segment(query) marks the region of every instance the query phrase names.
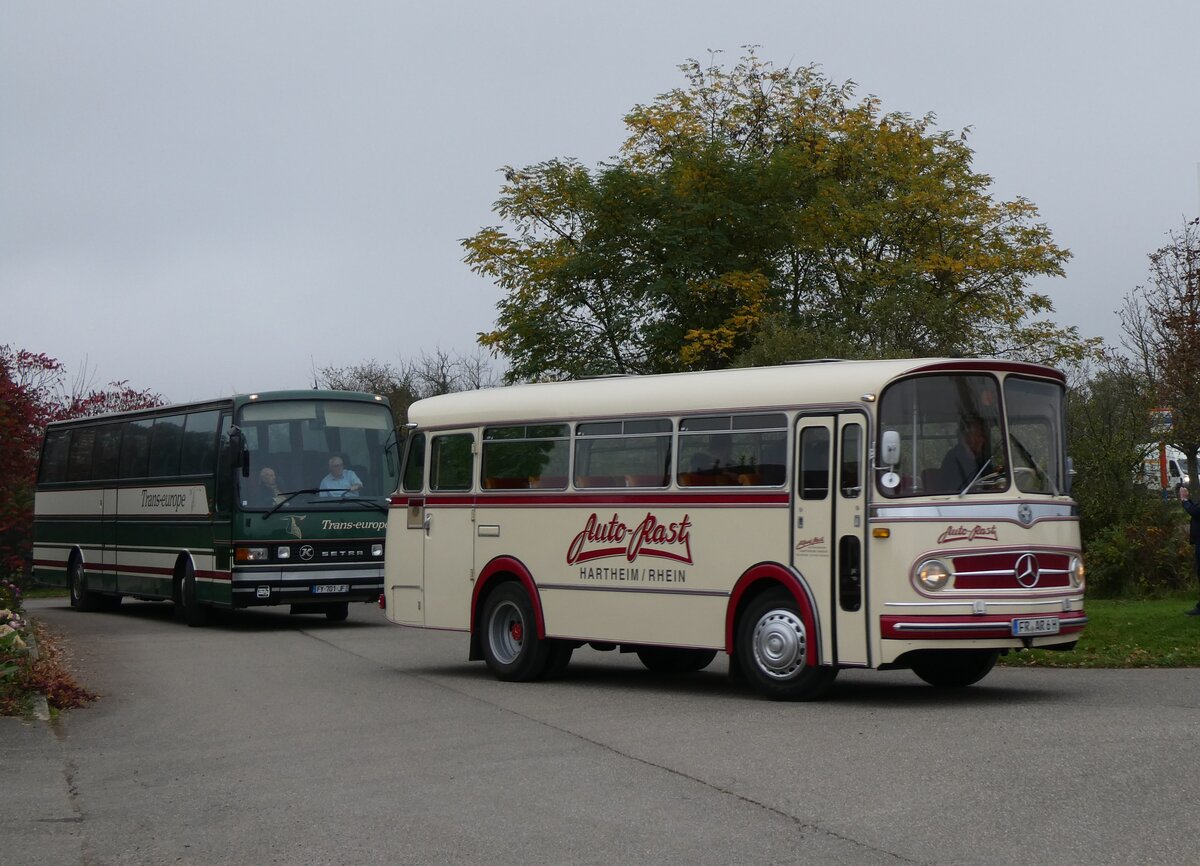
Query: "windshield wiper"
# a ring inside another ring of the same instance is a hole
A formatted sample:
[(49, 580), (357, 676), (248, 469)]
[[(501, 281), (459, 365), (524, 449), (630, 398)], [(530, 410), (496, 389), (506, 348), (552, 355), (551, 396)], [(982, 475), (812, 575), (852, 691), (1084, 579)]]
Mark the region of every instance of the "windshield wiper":
[(276, 512), (296, 496), (308, 493), (321, 493), (321, 488), (307, 488), (283, 494), (283, 498), (270, 509), (262, 515), (262, 519), (266, 519)]
[(1053, 477), (1043, 469), (1030, 452), (1028, 448), (1010, 431), (1009, 436), (1010, 440), (1019, 450), (1021, 454), (1039, 476), (1049, 482), (1052, 489), (1053, 495), (1061, 495)]
[(974, 485), (991, 465), (993, 461), (992, 457), (988, 457), (977, 472), (960, 492), (958, 495), (961, 496), (965, 495)]

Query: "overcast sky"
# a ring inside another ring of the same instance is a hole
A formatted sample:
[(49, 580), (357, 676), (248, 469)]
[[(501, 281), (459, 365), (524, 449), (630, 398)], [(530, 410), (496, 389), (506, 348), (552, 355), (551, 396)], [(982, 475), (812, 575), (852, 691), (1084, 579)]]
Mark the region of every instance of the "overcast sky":
[(1147, 278), (1147, 255), (1200, 210), (1200, 2), (973, 2), (685, 2), (306, 2), (216, 2), (0, 0), (0, 342), (48, 354), (101, 383), (120, 378), (179, 402), (248, 390), (310, 386), (313, 368), (399, 360), (427, 350), (473, 353), (476, 333), (492, 327), (499, 290), (463, 265), (460, 240), (491, 223), (503, 167), (573, 155), (591, 167), (619, 151), (627, 110), (685, 82), (677, 65), (720, 48), (728, 65), (751, 43), (775, 65), (819, 64), (832, 81), (852, 80), (891, 110), (936, 115), (943, 130), (971, 126), (976, 170), (992, 175), (997, 198), (1028, 197), (1072, 258), (1065, 277), (1034, 284), (1055, 301), (1058, 321), (1115, 342), (1121, 298)]

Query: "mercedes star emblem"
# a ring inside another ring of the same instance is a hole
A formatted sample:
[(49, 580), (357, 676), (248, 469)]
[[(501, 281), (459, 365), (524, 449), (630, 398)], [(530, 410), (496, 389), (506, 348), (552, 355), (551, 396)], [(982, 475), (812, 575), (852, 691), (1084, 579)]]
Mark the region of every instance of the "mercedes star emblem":
[(1019, 585), (1025, 588), (1031, 588), (1036, 587), (1040, 579), (1040, 569), (1036, 556), (1030, 552), (1019, 557), (1014, 568), (1015, 577)]

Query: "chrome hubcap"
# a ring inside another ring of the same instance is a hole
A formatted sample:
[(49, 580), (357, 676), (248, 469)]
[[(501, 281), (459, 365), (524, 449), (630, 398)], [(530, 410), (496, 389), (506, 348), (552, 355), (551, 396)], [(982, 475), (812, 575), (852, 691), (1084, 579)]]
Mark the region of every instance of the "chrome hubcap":
[(773, 679), (784, 680), (792, 678), (802, 671), (806, 663), (807, 649), (806, 628), (796, 612), (785, 609), (775, 609), (764, 614), (755, 626), (752, 643), (755, 661), (760, 670)]

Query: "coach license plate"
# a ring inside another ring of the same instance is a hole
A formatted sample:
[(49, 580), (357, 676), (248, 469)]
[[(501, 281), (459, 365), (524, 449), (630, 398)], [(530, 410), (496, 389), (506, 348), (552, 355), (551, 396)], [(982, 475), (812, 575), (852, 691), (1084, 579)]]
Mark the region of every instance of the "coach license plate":
[(1059, 617), (1038, 617), (1040, 618), (1016, 619), (1012, 620), (1012, 635), (1020, 637), (1058, 634), (1060, 630)]
[(313, 585), (313, 592), (316, 594), (335, 594), (348, 592), (349, 588), (348, 584), (330, 584), (326, 585)]

